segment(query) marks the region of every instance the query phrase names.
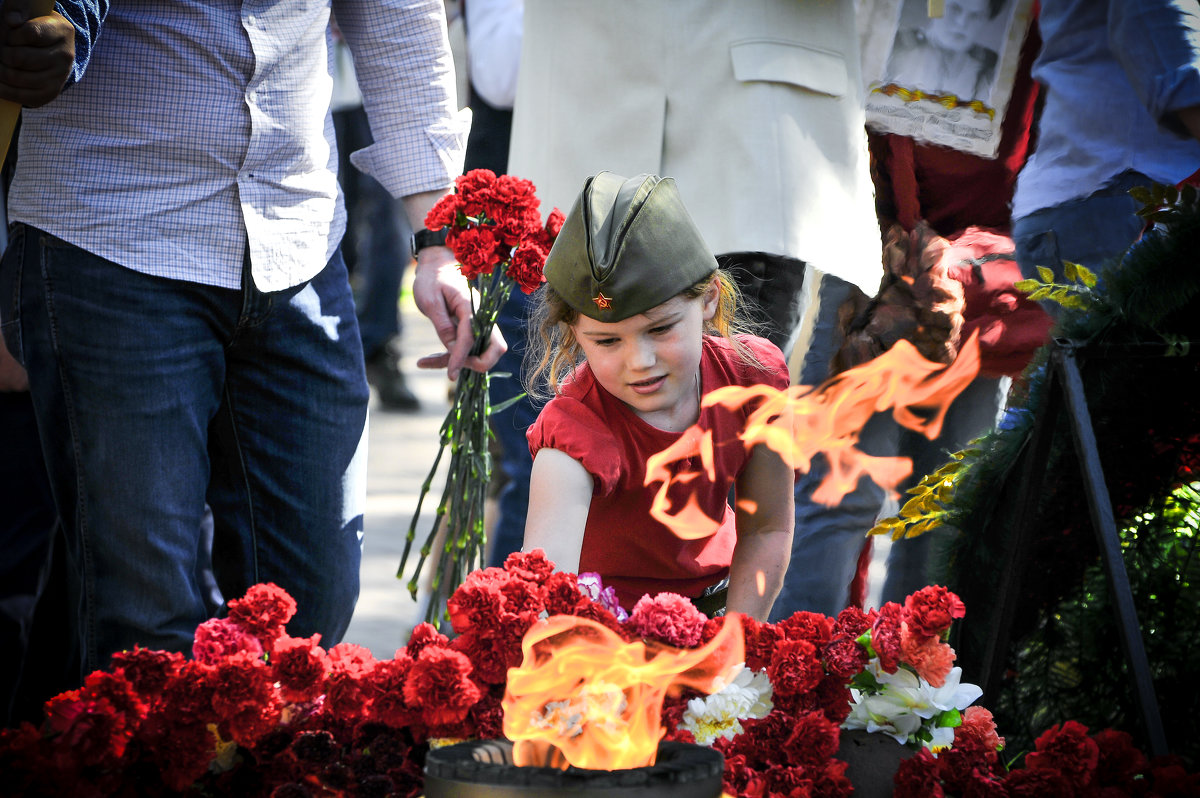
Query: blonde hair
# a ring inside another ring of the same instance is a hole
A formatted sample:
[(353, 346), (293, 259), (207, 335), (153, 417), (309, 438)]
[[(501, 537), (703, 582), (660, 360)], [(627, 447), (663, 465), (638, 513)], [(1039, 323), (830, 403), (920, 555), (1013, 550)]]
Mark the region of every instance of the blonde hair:
[[(535, 307), (529, 318), (529, 345), (524, 358), (526, 391), (535, 400), (546, 400), (560, 393), (562, 386), (572, 373), (585, 359), (573, 328), (580, 314), (564, 300), (550, 285), (546, 284), (542, 289)], [(715, 284), (718, 291), (717, 307), (712, 319), (705, 323), (704, 333), (727, 339), (741, 361), (765, 370), (764, 366), (753, 353), (737, 336), (756, 332), (755, 326), (739, 313), (741, 294), (737, 284), (721, 269), (716, 269), (713, 273), (676, 295), (688, 300), (700, 298)]]

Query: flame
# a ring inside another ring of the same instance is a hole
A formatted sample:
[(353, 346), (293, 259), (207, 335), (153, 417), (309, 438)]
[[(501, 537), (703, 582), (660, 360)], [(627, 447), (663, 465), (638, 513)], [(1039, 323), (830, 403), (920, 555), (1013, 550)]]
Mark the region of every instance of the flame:
[(522, 641), (523, 665), (509, 670), (503, 703), (505, 736), (514, 742), (514, 764), (613, 770), (653, 765), (663, 730), (661, 723), (662, 700), (667, 691), (682, 685), (710, 693), (720, 687), (721, 679), (744, 661), (744, 641), (739, 617), (730, 615), (712, 641), (697, 649), (680, 650), (652, 642), (627, 642), (609, 628), (588, 619), (570, 616), (553, 616), (531, 628)]
[[(912, 472), (910, 458), (869, 456), (857, 448), (859, 432), (873, 414), (891, 409), (896, 422), (933, 440), (939, 435), (948, 407), (979, 372), (978, 334), (972, 333), (948, 366), (925, 360), (911, 343), (900, 339), (890, 350), (866, 363), (842, 373), (814, 388), (793, 386), (783, 392), (770, 386), (726, 386), (703, 396), (702, 407), (721, 405), (733, 411), (752, 400), (759, 400), (740, 436), (747, 449), (762, 443), (780, 455), (793, 469), (808, 472), (814, 455), (825, 453), (830, 471), (812, 495), (814, 500), (831, 507), (854, 488), (864, 474), (890, 492)], [(712, 432), (692, 426), (671, 447), (648, 458), (645, 485), (660, 483), (650, 514), (684, 540), (703, 538), (716, 532), (721, 521), (707, 516), (690, 497), (683, 509), (673, 512), (668, 494), (673, 485), (691, 481), (703, 475), (713, 480), (713, 449)], [(673, 469), (673, 464), (699, 456), (703, 470)]]

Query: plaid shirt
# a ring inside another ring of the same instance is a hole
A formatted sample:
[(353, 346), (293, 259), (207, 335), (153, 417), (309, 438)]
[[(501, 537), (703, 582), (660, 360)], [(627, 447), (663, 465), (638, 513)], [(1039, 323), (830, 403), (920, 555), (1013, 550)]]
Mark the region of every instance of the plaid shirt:
[(10, 218), (37, 227), (90, 252), (140, 272), (227, 288), (240, 288), (247, 240), (254, 283), (260, 290), (273, 291), (300, 284), (321, 270), (340, 241), (346, 220), (336, 180), (336, 150), (330, 113), (332, 46), (328, 27), (331, 5), (352, 52), (376, 144), (354, 154), (353, 162), (398, 196), (449, 187), (461, 169), (469, 116), (457, 111), (454, 76), (442, 0), (125, 0), (75, 0), (57, 5), (77, 26), (77, 48), (83, 58), (69, 87), (52, 104), (24, 111), (18, 165), (9, 200)]

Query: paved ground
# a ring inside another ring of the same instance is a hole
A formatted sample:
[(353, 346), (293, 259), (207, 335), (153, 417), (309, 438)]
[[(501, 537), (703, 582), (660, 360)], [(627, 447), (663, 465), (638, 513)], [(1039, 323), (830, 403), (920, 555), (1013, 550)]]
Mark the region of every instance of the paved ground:
[[(361, 596), (345, 640), (369, 647), (377, 657), (391, 657), (404, 642), (424, 611), (405, 589), (409, 574), (402, 580), (396, 578), (396, 572), (421, 485), (437, 453), (437, 433), (448, 407), (447, 390), (449, 384), (443, 372), (418, 371), (413, 364), (418, 355), (439, 351), (440, 346), (430, 324), (409, 304), (402, 307), (406, 324), (404, 365), (413, 389), (423, 403), (419, 414), (400, 414), (380, 409), (373, 394), (370, 414), (368, 480)], [(888, 539), (879, 537), (870, 575), (868, 605), (878, 605), (878, 590), (883, 580)], [(418, 546), (432, 525), (432, 513), (442, 485), (440, 474), (417, 532)]]
[[(412, 306), (405, 306), (405, 371), (423, 406), (419, 413), (405, 414), (383, 411), (373, 393), (369, 424), (368, 479), (361, 595), (345, 640), (368, 647), (378, 657), (390, 657), (405, 642), (422, 611), (405, 589), (409, 574), (402, 580), (395, 575), (421, 486), (437, 452), (437, 434), (448, 406), (445, 372), (418, 371), (413, 364), (418, 355), (438, 351), (440, 346), (430, 324)], [(440, 492), (440, 482), (435, 484), (433, 500), (428, 500), (417, 534), (418, 545), (432, 525), (432, 511)]]

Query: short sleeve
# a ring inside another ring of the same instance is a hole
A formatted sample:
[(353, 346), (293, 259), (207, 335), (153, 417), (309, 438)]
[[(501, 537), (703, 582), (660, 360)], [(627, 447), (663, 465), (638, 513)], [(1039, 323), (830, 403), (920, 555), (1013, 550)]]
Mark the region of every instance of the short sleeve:
[(595, 481), (594, 494), (604, 496), (610, 494), (617, 486), (621, 473), (623, 457), (615, 437), (599, 415), (578, 400), (560, 395), (547, 403), (527, 433), (531, 455), (535, 457), (540, 448), (550, 448), (559, 450), (581, 463)]
[(741, 336), (741, 342), (747, 346), (763, 368), (759, 369), (754, 366), (746, 366), (747, 371), (744, 375), (747, 384), (764, 384), (784, 391), (790, 386), (790, 373), (783, 355), (779, 348), (766, 339), (751, 335)]

